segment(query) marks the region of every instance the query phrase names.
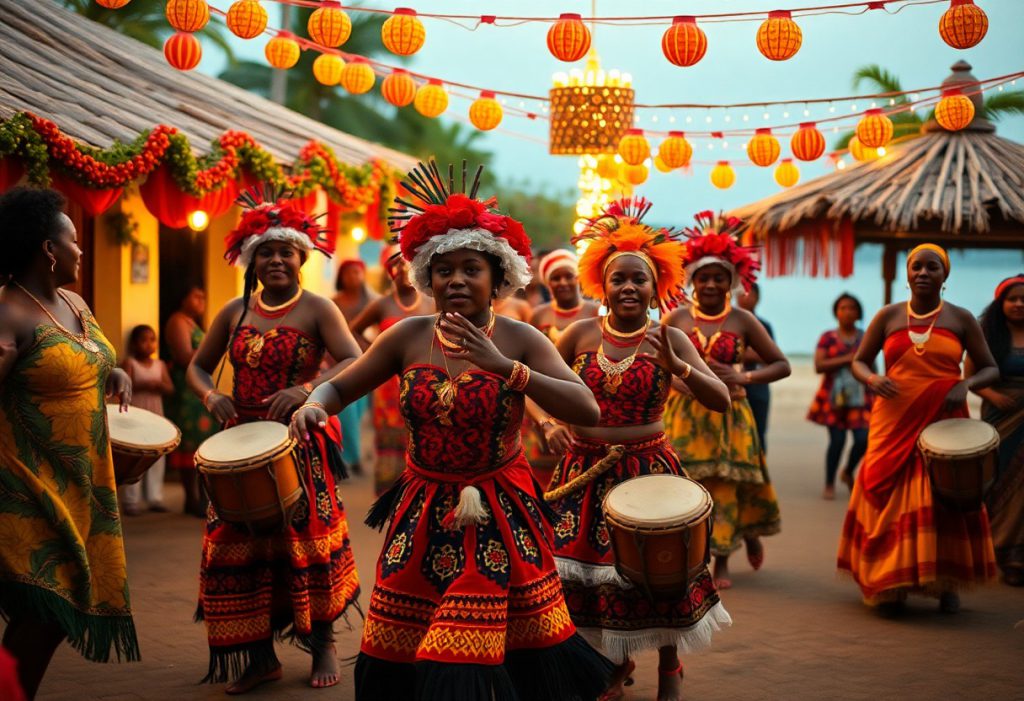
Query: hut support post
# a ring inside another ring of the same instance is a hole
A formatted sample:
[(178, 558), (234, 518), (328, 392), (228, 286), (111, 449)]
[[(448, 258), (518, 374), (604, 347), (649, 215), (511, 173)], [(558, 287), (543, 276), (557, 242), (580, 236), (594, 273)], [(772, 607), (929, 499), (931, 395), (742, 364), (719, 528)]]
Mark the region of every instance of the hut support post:
[(884, 304), (888, 305), (892, 303), (893, 284), (895, 280), (896, 274), (897, 248), (890, 244), (885, 244), (883, 251), (882, 264), (882, 272), (884, 291)]

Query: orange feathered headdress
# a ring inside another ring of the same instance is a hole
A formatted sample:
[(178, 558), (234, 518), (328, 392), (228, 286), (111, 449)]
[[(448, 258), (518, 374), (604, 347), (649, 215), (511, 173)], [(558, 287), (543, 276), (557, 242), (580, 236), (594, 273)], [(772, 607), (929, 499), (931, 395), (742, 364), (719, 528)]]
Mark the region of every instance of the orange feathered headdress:
[(582, 291), (586, 296), (599, 300), (604, 297), (604, 275), (609, 264), (620, 255), (634, 255), (643, 259), (654, 274), (657, 300), (662, 309), (667, 309), (683, 296), (685, 277), (682, 260), (686, 248), (669, 229), (656, 230), (640, 221), (652, 206), (645, 198), (626, 198), (611, 203), (601, 215), (588, 221), (584, 230), (572, 240), (574, 244), (584, 241), (589, 242), (579, 261), (579, 278)]

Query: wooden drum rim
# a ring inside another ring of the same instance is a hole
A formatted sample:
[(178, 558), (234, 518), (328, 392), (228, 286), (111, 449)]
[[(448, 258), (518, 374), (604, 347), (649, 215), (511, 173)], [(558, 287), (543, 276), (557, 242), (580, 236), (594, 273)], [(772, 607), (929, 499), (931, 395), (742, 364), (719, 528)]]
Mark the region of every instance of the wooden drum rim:
[(684, 531), (707, 520), (713, 509), (713, 503), (708, 503), (705, 508), (687, 520), (679, 523), (674, 522), (670, 524), (658, 527), (648, 526), (638, 526), (621, 520), (608, 511), (604, 511), (604, 516), (607, 523), (631, 532), (647, 535), (654, 535), (667, 534)]
[(243, 472), (262, 468), (289, 453), (294, 449), (297, 443), (290, 437), (287, 442), (265, 453), (231, 461), (215, 461), (203, 458), (199, 452), (195, 453), (194, 460), (198, 469), (210, 472)]

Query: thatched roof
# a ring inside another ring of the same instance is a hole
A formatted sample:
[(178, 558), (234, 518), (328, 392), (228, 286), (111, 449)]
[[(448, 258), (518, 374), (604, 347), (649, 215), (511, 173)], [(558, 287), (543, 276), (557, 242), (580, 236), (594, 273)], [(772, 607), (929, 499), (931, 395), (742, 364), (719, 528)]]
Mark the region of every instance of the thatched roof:
[(231, 129), (246, 131), (282, 164), (292, 164), (301, 148), (313, 138), (331, 147), (342, 161), (356, 166), (380, 158), (403, 172), (416, 164), (412, 157), (341, 132), (238, 87), (197, 72), (182, 73), (167, 64), (160, 50), (149, 47), (54, 4), (51, 0), (0, 0), (0, 120), (24, 110), (54, 121), (64, 133), (90, 146), (108, 147), (115, 139), (128, 143), (142, 131), (161, 123), (173, 126), (188, 136), (197, 156), (208, 152), (210, 141)]

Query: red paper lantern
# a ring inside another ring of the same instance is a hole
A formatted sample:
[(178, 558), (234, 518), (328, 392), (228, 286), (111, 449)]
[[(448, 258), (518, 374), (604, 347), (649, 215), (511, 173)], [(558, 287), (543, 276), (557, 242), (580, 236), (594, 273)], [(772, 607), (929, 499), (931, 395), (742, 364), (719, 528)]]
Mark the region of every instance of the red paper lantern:
[(78, 182), (72, 177), (55, 169), (50, 171), (51, 183), (52, 187), (58, 190), (71, 200), (78, 204), (88, 216), (95, 217), (106, 211), (123, 193), (123, 187), (104, 189), (97, 189), (85, 186)]
[(18, 183), (25, 172), (25, 168), (20, 159), (11, 156), (0, 158), (0, 193), (5, 192)]
[(312, 71), (317, 81), (322, 84), (328, 86), (334, 86), (338, 84), (343, 70), (346, 64), (339, 56), (332, 54), (321, 54), (315, 59), (312, 67)]
[(386, 101), (397, 107), (403, 107), (412, 103), (415, 98), (417, 90), (415, 82), (405, 69), (396, 68), (382, 81), (381, 92)]
[(503, 119), (503, 110), (500, 103), (496, 100), (494, 92), (485, 90), (480, 92), (480, 97), (471, 104), (469, 112), (469, 117), (474, 126), (483, 131), (487, 131), (496, 128)]
[(172, 67), (182, 71), (193, 70), (199, 63), (202, 56), (202, 50), (200, 42), (194, 34), (183, 32), (178, 32), (168, 38), (163, 47), (165, 58)]
[(768, 18), (760, 25), (756, 39), (757, 47), (762, 54), (771, 60), (778, 61), (787, 60), (796, 54), (802, 45), (802, 33), (798, 25), (792, 20), (790, 11), (784, 10), (770, 11)]
[(618, 145), (618, 153), (626, 164), (635, 166), (643, 163), (650, 155), (650, 146), (641, 129), (627, 129), (626, 134), (621, 139)]
[(935, 119), (942, 128), (948, 131), (959, 131), (970, 125), (975, 115), (975, 107), (971, 99), (955, 89), (943, 91), (943, 95), (936, 106), (934, 115)]
[(347, 91), (353, 94), (363, 94), (368, 92), (374, 85), (376, 77), (372, 68), (365, 58), (357, 56), (350, 62), (345, 65), (341, 72), (340, 83)]
[(433, 118), (442, 114), (447, 108), (449, 101), (448, 95), (440, 80), (431, 78), (426, 84), (419, 87), (414, 98), (414, 108), (423, 116)]
[(265, 45), (265, 56), (269, 64), (274, 68), (283, 70), (293, 67), (299, 60), (301, 51), (300, 46), (291, 33), (281, 31)]
[(165, 9), (165, 14), (168, 21), (174, 29), (180, 32), (197, 32), (204, 28), (210, 19), (210, 10), (205, 0), (168, 0)]
[(562, 13), (557, 22), (551, 26), (547, 34), (547, 46), (552, 55), (563, 62), (574, 62), (585, 56), (591, 45), (591, 36), (589, 30), (583, 22), (579, 13)]
[(763, 167), (767, 167), (773, 164), (778, 158), (781, 152), (781, 148), (779, 142), (772, 134), (770, 128), (757, 128), (755, 134), (755, 136), (751, 138), (747, 145), (747, 152), (750, 159), (754, 164)]
[(387, 49), (397, 55), (412, 55), (421, 49), (425, 41), (425, 29), (415, 10), (410, 8), (397, 8), (392, 15), (383, 24), (381, 30), (382, 41)]
[(736, 177), (735, 173), (728, 160), (724, 160), (718, 162), (711, 171), (710, 176), (711, 183), (718, 189), (727, 189), (734, 184)]
[(684, 132), (678, 131), (669, 131), (669, 137), (664, 140), (659, 147), (658, 155), (666, 166), (673, 169), (683, 167), (689, 164), (693, 152), (692, 147), (685, 137)]
[(307, 23), (307, 30), (310, 38), (315, 42), (323, 46), (335, 48), (345, 43), (351, 35), (352, 25), (350, 18), (341, 8), (340, 3), (336, 2), (326, 2), (311, 14)]
[(694, 65), (704, 57), (708, 44), (706, 34), (696, 25), (696, 19), (692, 16), (678, 16), (673, 19), (673, 24), (664, 34), (662, 38), (662, 50), (667, 59), (676, 66), (686, 67)]
[(884, 147), (893, 138), (894, 128), (892, 122), (879, 107), (867, 111), (864, 116), (858, 123), (856, 129), (856, 135), (860, 143), (867, 148), (873, 148)]
[(775, 170), (774, 174), (774, 178), (779, 185), (785, 188), (791, 187), (799, 182), (800, 172), (789, 157), (781, 161)]
[(97, 4), (105, 8), (114, 10), (122, 8), (130, 2), (130, 0), (96, 0)]
[(989, 21), (985, 12), (974, 4), (973, 0), (951, 0), (951, 5), (944, 13), (940, 19), (939, 26), (939, 33), (944, 42), (956, 49), (968, 49), (978, 44), (987, 33)]
[(799, 128), (791, 138), (790, 144), (793, 155), (798, 159), (804, 161), (814, 161), (824, 153), (826, 146), (825, 138), (817, 128), (814, 122), (801, 123)]
[(251, 39), (261, 34), (266, 28), (268, 21), (268, 13), (257, 0), (238, 0), (229, 7), (226, 17), (226, 25), (233, 34), (244, 39)]

